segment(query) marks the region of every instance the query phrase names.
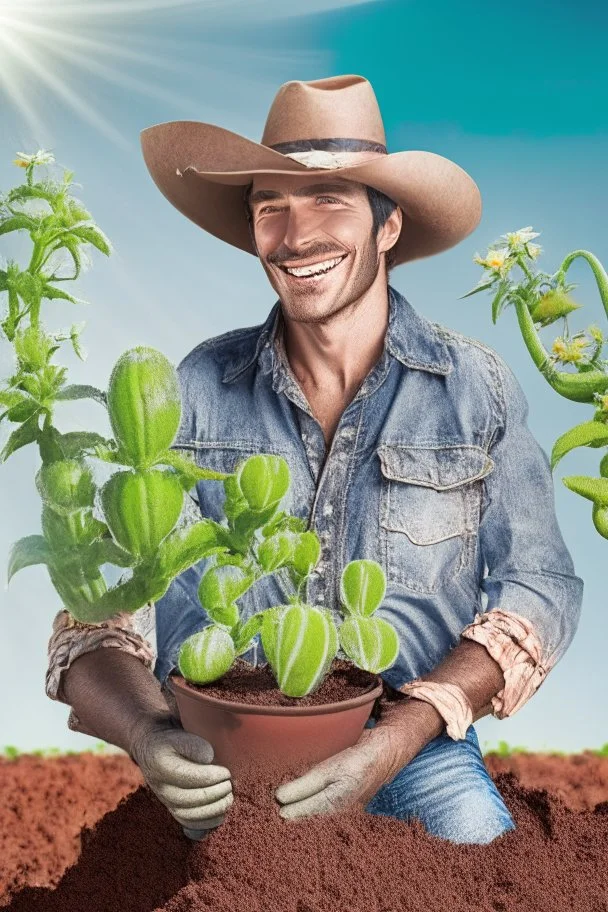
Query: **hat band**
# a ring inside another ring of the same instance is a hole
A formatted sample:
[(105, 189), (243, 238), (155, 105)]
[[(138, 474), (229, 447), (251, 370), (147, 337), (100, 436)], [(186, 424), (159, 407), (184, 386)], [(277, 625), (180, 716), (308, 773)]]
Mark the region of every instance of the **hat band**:
[(370, 152), (377, 154), (388, 154), (385, 145), (370, 141), (348, 138), (334, 138), (330, 139), (313, 139), (285, 142), (269, 146), (274, 150), (313, 169), (330, 169), (343, 168), (366, 159), (365, 153)]

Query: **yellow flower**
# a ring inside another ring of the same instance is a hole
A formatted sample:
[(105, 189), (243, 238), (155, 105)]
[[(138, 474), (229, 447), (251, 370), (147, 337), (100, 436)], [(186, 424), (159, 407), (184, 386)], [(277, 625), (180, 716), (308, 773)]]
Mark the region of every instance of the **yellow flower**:
[(27, 168), (28, 166), (28, 162), (22, 160), (16, 159), (12, 162), (16, 165), (23, 168)]
[(589, 345), (589, 341), (583, 338), (575, 338), (566, 343), (562, 337), (558, 337), (553, 343), (552, 352), (557, 356), (556, 360), (566, 363), (575, 363), (579, 362), (584, 358), (585, 354), (583, 350)]

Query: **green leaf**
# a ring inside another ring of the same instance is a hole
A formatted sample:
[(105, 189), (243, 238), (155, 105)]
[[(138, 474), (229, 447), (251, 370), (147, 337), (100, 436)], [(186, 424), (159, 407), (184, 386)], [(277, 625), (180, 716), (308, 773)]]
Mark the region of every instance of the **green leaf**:
[(49, 284), (49, 282), (44, 282), (42, 290), (42, 297), (50, 300), (63, 299), (75, 304), (89, 304), (86, 300), (75, 297), (64, 291)]
[(74, 400), (86, 398), (90, 398), (95, 400), (107, 407), (107, 394), (103, 391), (93, 386), (84, 384), (71, 384), (61, 388), (56, 394), (55, 398), (60, 401), (65, 400)]
[(247, 502), (244, 497), (241, 491), (234, 472), (225, 479), (223, 484), (225, 493), (224, 512), (226, 518), (230, 523), (234, 523), (239, 514), (248, 508)]
[(92, 226), (83, 226), (72, 229), (71, 233), (78, 238), (87, 243), (89, 243), (107, 256), (111, 255), (112, 248), (108, 238), (99, 228)]
[(96, 432), (78, 431), (75, 431), (62, 434), (60, 443), (63, 453), (66, 458), (77, 458), (83, 455), (93, 455), (89, 452), (97, 446), (108, 446), (110, 442), (105, 438)]
[(290, 483), (290, 472), (286, 460), (279, 456), (264, 454), (258, 454), (248, 458), (237, 468), (236, 475), (240, 489), (247, 502), (250, 509), (257, 512), (265, 511), (272, 505), (277, 505), (282, 499), (289, 489)]
[(27, 399), (27, 400), (10, 408), (7, 413), (8, 420), (12, 422), (23, 422), (40, 412), (41, 408), (40, 404), (30, 398)]
[(107, 537), (99, 540), (90, 545), (92, 559), (98, 566), (107, 563), (121, 567), (129, 567), (133, 565), (133, 557), (114, 542), (113, 538)]
[(247, 651), (254, 637), (261, 631), (264, 617), (264, 612), (258, 612), (250, 617), (246, 622), (238, 625), (235, 631), (232, 632), (235, 645), (236, 654), (239, 655)]
[(0, 221), (0, 235), (4, 235), (13, 231), (20, 230), (34, 231), (38, 226), (38, 220), (25, 214), (19, 214), (8, 218), (4, 221)]
[(318, 537), (312, 529), (297, 535), (293, 548), (292, 565), (296, 572), (302, 576), (307, 576), (316, 565), (320, 557), (321, 547)]
[(276, 503), (270, 505), (267, 509), (261, 512), (245, 509), (241, 511), (235, 519), (233, 525), (234, 531), (237, 537), (242, 537), (249, 541), (255, 531), (266, 523), (272, 516), (278, 507)]
[(231, 476), (227, 473), (219, 472), (209, 469), (199, 467), (191, 458), (170, 448), (161, 453), (154, 461), (153, 465), (163, 464), (172, 467), (176, 469), (183, 487), (187, 491), (191, 490), (198, 481), (207, 480), (223, 480)]
[(500, 314), (501, 310), (501, 305), (509, 289), (509, 282), (503, 279), (499, 284), (497, 293), (492, 302), (491, 310), (492, 312), (492, 321), (495, 325)]
[(49, 556), (49, 548), (45, 538), (41, 535), (31, 535), (20, 539), (12, 545), (9, 555), (7, 583), (9, 583), (16, 572), (28, 566), (42, 563), (47, 564)]
[(561, 458), (572, 449), (583, 446), (596, 447), (608, 445), (608, 425), (592, 420), (578, 425), (570, 429), (560, 436), (554, 443), (551, 455), (551, 469), (553, 470)]
[(279, 531), (279, 532), (264, 539), (259, 545), (257, 549), (257, 559), (265, 573), (270, 573), (289, 562), (293, 556), (294, 545), (295, 541), (293, 533)]
[(67, 250), (73, 261), (75, 269), (74, 275), (69, 280), (74, 280), (78, 278), (82, 269), (82, 256), (79, 247), (79, 240), (68, 235), (63, 238), (61, 246)]
[(362, 559), (349, 562), (344, 569), (341, 576), (340, 593), (341, 601), (346, 612), (352, 615), (367, 617), (371, 616), (381, 604), (384, 598), (386, 590), (386, 577), (380, 564), (372, 560)]
[(576, 493), (592, 501), (597, 505), (603, 507), (608, 505), (608, 478), (598, 478), (586, 476), (567, 476), (562, 479), (565, 486)]
[(12, 453), (37, 439), (40, 433), (38, 422), (38, 414), (35, 414), (12, 432), (0, 454), (0, 462), (5, 462)]
[(494, 285), (494, 280), (485, 283), (479, 284), (467, 293), (459, 297), (458, 299), (463, 299), (490, 288)]
[(165, 538), (159, 546), (155, 561), (155, 569), (162, 577), (173, 578), (200, 560), (215, 553), (220, 553), (229, 549), (225, 543), (225, 530), (218, 524), (208, 518), (189, 526), (176, 529)]
[(214, 566), (208, 569), (202, 577), (198, 589), (198, 599), (203, 607), (215, 621), (233, 626), (236, 621), (231, 623), (216, 616), (215, 612), (225, 611), (231, 613), (233, 604), (249, 589), (255, 580), (255, 575), (237, 566), (228, 564), (221, 566)]

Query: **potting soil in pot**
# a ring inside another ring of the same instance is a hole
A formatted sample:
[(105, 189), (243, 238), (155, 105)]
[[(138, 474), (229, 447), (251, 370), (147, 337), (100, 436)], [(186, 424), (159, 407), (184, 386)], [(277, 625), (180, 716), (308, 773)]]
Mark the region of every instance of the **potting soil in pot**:
[(195, 685), (185, 682), (188, 687), (210, 696), (226, 700), (257, 705), (312, 706), (337, 702), (360, 696), (378, 683), (379, 677), (355, 666), (350, 662), (340, 659), (334, 659), (328, 673), (317, 690), (307, 696), (295, 698), (281, 692), (269, 665), (254, 666), (238, 658), (226, 674), (216, 681), (205, 685)]

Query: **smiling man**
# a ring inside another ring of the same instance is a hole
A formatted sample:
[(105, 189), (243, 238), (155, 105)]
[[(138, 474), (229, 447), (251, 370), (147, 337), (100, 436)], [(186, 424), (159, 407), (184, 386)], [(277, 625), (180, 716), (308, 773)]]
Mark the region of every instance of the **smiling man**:
[[(583, 588), (556, 522), (552, 478), (547, 457), (527, 428), (527, 401), (512, 371), (492, 348), (424, 318), (387, 280), (391, 267), (450, 248), (475, 230), (481, 211), (477, 186), (459, 166), (431, 152), (387, 152), (380, 113), (370, 82), (356, 75), (282, 85), (271, 107), (261, 145), (209, 124), (170, 122), (142, 131), (142, 146), (147, 167), (163, 195), (194, 223), (235, 247), (257, 256), (278, 299), (263, 324), (234, 330), (198, 344), (179, 364), (184, 414), (174, 446), (195, 451), (201, 465), (230, 473), (244, 456), (260, 452), (284, 455), (293, 475), (288, 509), (307, 520), (322, 542), (322, 557), (308, 581), (306, 601), (326, 605), (339, 623), (339, 579), (344, 564), (359, 557), (378, 560), (387, 575), (386, 598), (376, 615), (392, 622), (401, 640), (398, 660), (383, 676), (390, 698), (378, 723), (369, 722), (358, 743), (275, 790), (284, 818), (329, 813), (357, 805), (372, 813), (420, 818), (430, 833), (457, 842), (486, 843), (516, 826), (484, 765), (473, 722), (490, 712), (500, 719), (512, 715), (531, 697), (570, 644), (578, 624)], [(78, 624), (66, 611), (58, 612), (49, 646), (46, 694), (72, 705), (69, 726), (123, 747), (139, 765), (147, 782), (192, 838), (220, 823), (233, 800), (229, 770), (215, 764), (209, 743), (180, 729), (166, 684), (182, 642), (206, 623), (196, 592), (209, 558), (179, 576), (156, 605), (151, 630), (126, 615), (100, 625)], [(285, 599), (275, 578), (266, 577), (244, 595), (240, 605), (244, 617)], [(204, 481), (192, 493), (198, 512), (220, 521), (223, 507), (216, 482)], [(266, 660), (259, 644), (245, 657), (259, 665)]]

